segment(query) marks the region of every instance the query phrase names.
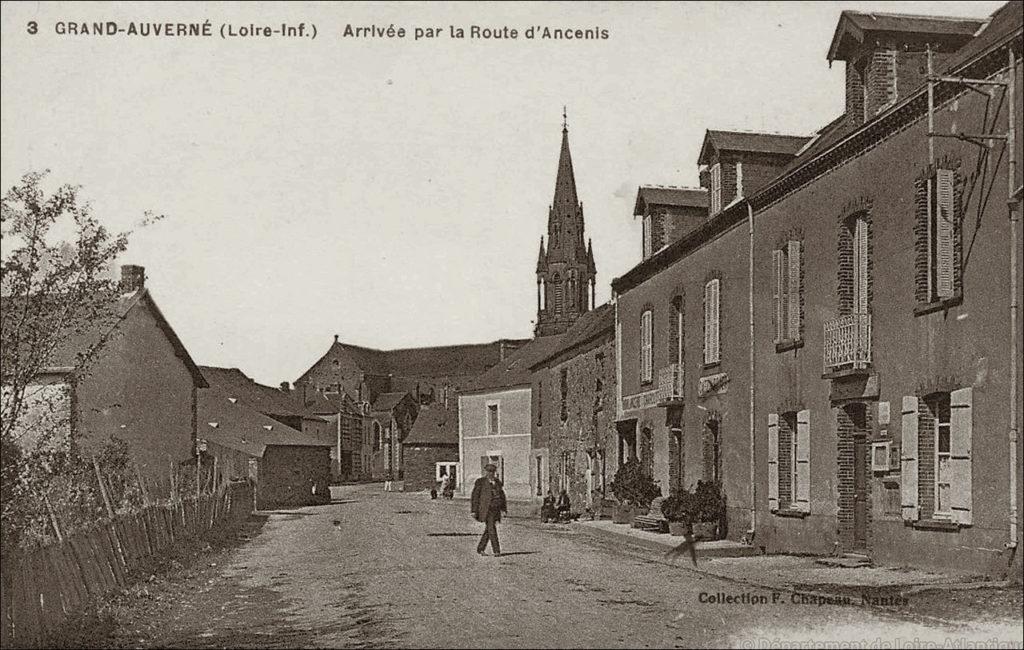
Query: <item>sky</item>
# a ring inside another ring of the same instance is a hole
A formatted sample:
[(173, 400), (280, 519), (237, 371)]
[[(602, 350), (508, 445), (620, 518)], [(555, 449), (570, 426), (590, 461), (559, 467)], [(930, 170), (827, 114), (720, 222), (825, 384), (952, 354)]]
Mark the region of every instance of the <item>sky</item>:
[[(696, 159), (706, 128), (810, 134), (843, 112), (843, 63), (829, 66), (825, 55), (842, 9), (986, 17), (1002, 2), (765, 2), (452, 4), (194, 3), (3, 3), (0, 39), (0, 184), (5, 192), (28, 171), (51, 169), (48, 184), (77, 183), (102, 222), (114, 231), (134, 229), (123, 263), (144, 265), (151, 293), (197, 364), (236, 367), (270, 386), (296, 379), (328, 349), (336, 333), (345, 342), (384, 349), (531, 337), (536, 311), (536, 257), (554, 187), (565, 106), (575, 174), (598, 271), (597, 303), (610, 299), (610, 282), (640, 262), (641, 227), (631, 214), (640, 184), (698, 185)], [(211, 21), (213, 37), (60, 35), (56, 30), (68, 22), (201, 23)], [(317, 37), (219, 37), (220, 28), (280, 24), (316, 26)], [(608, 30), (607, 40), (547, 40), (524, 38), (528, 27)], [(346, 26), (406, 29), (405, 38), (345, 37)], [(518, 30), (518, 39), (469, 39), (472, 27)], [(415, 40), (415, 28), (442, 27), (443, 36)], [(143, 228), (134, 228), (147, 209), (166, 218)], [(467, 39), (450, 38), (449, 25), (465, 28)]]

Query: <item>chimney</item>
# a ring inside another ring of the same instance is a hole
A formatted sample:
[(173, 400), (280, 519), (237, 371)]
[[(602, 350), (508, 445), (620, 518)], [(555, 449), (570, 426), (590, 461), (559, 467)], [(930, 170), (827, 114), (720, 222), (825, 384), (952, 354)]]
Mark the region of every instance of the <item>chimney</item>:
[(121, 290), (126, 293), (134, 292), (144, 288), (145, 276), (145, 267), (138, 265), (126, 264), (121, 266)]
[(334, 336), (334, 343), (338, 343), (339, 341), (339, 336), (340, 335), (336, 334)]
[(291, 391), (289, 382), (285, 381), (280, 383), (280, 391), (286, 395), (290, 395)]

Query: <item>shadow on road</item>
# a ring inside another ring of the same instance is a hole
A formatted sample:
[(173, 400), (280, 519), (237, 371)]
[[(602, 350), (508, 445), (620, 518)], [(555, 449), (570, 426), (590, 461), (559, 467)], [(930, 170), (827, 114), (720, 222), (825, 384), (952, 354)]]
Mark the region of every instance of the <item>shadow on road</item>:
[(480, 535), (478, 533), (460, 532), (443, 532), (439, 533), (427, 533), (426, 536), (435, 537), (476, 537)]
[(500, 557), (505, 557), (517, 555), (525, 555), (536, 554), (540, 552), (534, 551), (518, 551), (516, 552), (503, 552)]

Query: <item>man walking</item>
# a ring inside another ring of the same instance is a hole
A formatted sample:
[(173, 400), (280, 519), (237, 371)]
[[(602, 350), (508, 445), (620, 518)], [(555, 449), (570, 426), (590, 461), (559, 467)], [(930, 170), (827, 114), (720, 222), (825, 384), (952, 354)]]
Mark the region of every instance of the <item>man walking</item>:
[(501, 512), (507, 512), (506, 500), (501, 481), (496, 478), (497, 467), (493, 464), (488, 464), (484, 466), (485, 476), (480, 478), (475, 482), (471, 498), (471, 512), (475, 519), (485, 524), (485, 528), (477, 547), (477, 552), (483, 556), (489, 539), (495, 556), (501, 555), (496, 523), (501, 520)]

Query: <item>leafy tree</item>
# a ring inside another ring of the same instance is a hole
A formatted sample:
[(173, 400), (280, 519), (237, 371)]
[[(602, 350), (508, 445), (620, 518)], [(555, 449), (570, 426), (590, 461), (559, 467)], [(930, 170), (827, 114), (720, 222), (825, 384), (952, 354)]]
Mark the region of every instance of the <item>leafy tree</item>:
[[(89, 203), (80, 200), (80, 187), (65, 184), (48, 194), (41, 186), (49, 171), (28, 173), (0, 199), (0, 234), (4, 243), (0, 268), (0, 432), (0, 492), (5, 548), (17, 532), (29, 528), (47, 515), (41, 504), (48, 493), (58, 496), (51, 487), (61, 485), (63, 500), (80, 501), (79, 516), (87, 520), (96, 508), (95, 477), (89, 478), (90, 465), (78, 457), (70, 436), (71, 401), (63, 381), (48, 384), (39, 380), (60, 350), (75, 350), (74, 371), (81, 374), (107, 337), (95, 333), (111, 331), (117, 319), (118, 286), (109, 273), (117, 257), (126, 250), (129, 233), (111, 233), (93, 216)], [(159, 218), (147, 213), (141, 225)], [(109, 451), (100, 452), (106, 462)]]

